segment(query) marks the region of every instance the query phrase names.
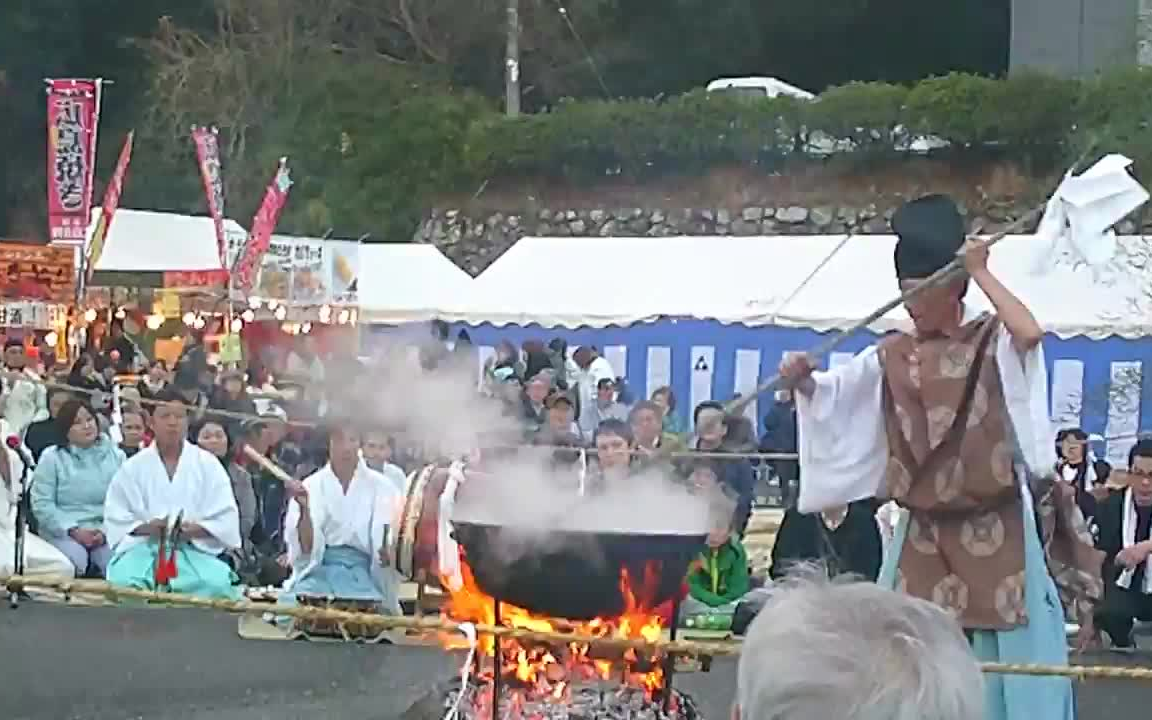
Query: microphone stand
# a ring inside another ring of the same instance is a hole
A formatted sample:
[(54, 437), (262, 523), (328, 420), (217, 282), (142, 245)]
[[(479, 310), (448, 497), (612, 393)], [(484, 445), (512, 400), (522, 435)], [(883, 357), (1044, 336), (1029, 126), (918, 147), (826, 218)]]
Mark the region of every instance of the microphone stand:
[[(25, 571), (25, 543), (27, 528), (27, 519), (30, 514), (30, 495), (27, 481), (29, 470), (28, 465), (22, 461), (21, 464), (22, 468), (19, 483), (20, 491), (16, 504), (14, 555), (14, 573), (18, 576), (23, 576)], [(20, 597), (25, 591), (13, 588), (9, 595), (9, 604), (12, 609), (16, 609), (19, 604)]]

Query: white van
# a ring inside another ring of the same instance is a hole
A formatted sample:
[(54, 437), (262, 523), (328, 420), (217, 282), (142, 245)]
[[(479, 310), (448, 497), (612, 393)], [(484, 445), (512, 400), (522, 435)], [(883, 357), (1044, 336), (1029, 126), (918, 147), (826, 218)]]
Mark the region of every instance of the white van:
[(726, 93), (749, 97), (774, 98), (781, 96), (791, 97), (802, 100), (811, 100), (815, 98), (815, 94), (797, 87), (773, 77), (739, 77), (735, 78), (722, 78), (711, 81), (706, 88), (707, 92)]

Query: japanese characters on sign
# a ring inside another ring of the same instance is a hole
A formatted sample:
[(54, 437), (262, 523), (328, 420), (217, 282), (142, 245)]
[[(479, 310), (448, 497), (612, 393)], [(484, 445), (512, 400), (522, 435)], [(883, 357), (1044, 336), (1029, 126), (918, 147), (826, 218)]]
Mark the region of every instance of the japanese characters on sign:
[(355, 305), (357, 301), (357, 279), (359, 268), (359, 242), (280, 236), (273, 236), (263, 257), (254, 289), (250, 294), (265, 300), (274, 300), (293, 305)]
[(73, 300), (75, 289), (74, 253), (71, 247), (36, 246), (13, 243), (0, 243), (0, 297), (8, 299), (52, 301), (68, 303)]
[(287, 165), (287, 158), (282, 158), (277, 171), (267, 189), (262, 202), (251, 225), (249, 236), (233, 268), (235, 285), (242, 291), (252, 287), (263, 256), (269, 247), (271, 237), (287, 199), (287, 194), (292, 183)]
[(0, 301), (0, 328), (28, 328), (40, 330), (47, 330), (56, 328), (67, 315), (67, 310), (66, 306), (40, 302), (18, 302)]
[(296, 239), (293, 251), (292, 277), (290, 301), (294, 304), (319, 304), (329, 301), (329, 275), (325, 261), (324, 240)]
[(290, 238), (272, 236), (259, 268), (259, 275), (254, 294), (261, 298), (287, 302), (292, 294), (293, 244)]
[(224, 194), (221, 163), (218, 140), (218, 132), (215, 128), (193, 127), (192, 136), (194, 142), (210, 215), (214, 221), (221, 264), (225, 266), (228, 259), (228, 250), (224, 227)]
[(92, 192), (92, 182), (95, 154), (95, 138), (98, 119), (98, 97), (99, 81), (87, 80), (50, 80), (48, 90), (48, 207), (50, 240), (56, 244), (83, 245), (88, 227)]

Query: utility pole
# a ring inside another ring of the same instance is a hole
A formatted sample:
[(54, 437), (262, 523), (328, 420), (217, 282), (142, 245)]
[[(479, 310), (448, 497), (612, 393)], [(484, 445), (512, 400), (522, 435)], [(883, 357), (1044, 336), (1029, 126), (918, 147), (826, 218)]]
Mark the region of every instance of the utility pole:
[(519, 0), (507, 0), (506, 19), (506, 30), (507, 36), (505, 66), (506, 94), (506, 113), (508, 117), (517, 117), (520, 113), (521, 102), (520, 81), (520, 54), (519, 45), (520, 27), (518, 9)]

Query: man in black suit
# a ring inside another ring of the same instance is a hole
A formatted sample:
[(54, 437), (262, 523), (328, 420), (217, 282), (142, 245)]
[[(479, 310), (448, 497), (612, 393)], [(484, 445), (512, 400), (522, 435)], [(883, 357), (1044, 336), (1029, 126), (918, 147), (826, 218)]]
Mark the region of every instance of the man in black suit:
[(1152, 550), (1152, 438), (1144, 438), (1130, 450), (1125, 489), (1111, 494), (1097, 509), (1096, 519), (1099, 529), (1098, 548), (1106, 554), (1103, 567), (1104, 599), (1095, 614), (1097, 628), (1107, 633), (1114, 649), (1123, 651), (1135, 648), (1132, 633), (1135, 620), (1152, 621), (1152, 577), (1149, 573), (1148, 565)]

